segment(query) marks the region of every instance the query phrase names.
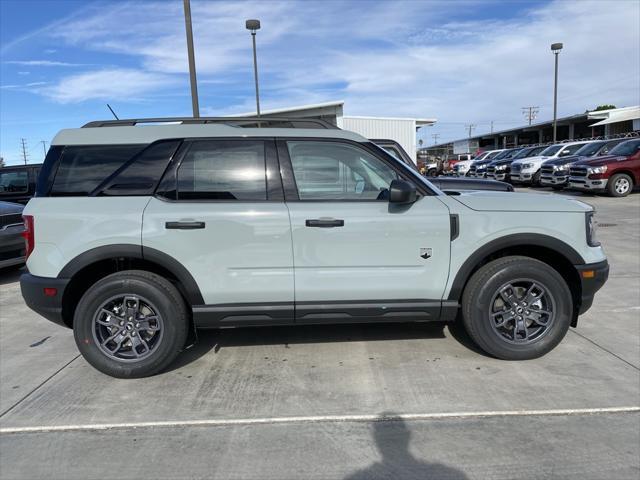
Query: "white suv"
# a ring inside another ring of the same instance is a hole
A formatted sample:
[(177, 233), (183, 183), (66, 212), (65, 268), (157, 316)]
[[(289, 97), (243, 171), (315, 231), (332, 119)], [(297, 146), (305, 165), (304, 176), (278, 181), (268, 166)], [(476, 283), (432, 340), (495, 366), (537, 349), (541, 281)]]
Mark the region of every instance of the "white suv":
[(498, 358), (516, 360), (539, 357), (554, 348), (588, 308), (609, 273), (605, 253), (594, 237), (593, 208), (574, 199), (485, 191), (445, 195), (421, 175), (359, 135), (318, 123), (319, 128), (276, 127), (261, 119), (259, 129), (244, 119), (164, 119), (174, 124), (142, 126), (135, 120), (94, 122), (82, 128), (61, 131), (53, 140), (38, 181), (36, 196), (24, 209), (29, 273), (21, 277), (22, 294), (28, 306), (50, 320), (73, 329), (78, 348), (87, 361), (101, 371), (116, 377), (138, 377), (154, 374), (168, 366), (185, 345), (189, 329), (202, 328), (354, 322), (461, 321), (479, 347)]
[(549, 160), (572, 155), (582, 147), (588, 143), (588, 141), (583, 141), (579, 142), (570, 142), (551, 145), (544, 150), (537, 156), (529, 157), (514, 161), (511, 165), (511, 181), (515, 183), (530, 184), (536, 186), (540, 186), (541, 168), (543, 163)]

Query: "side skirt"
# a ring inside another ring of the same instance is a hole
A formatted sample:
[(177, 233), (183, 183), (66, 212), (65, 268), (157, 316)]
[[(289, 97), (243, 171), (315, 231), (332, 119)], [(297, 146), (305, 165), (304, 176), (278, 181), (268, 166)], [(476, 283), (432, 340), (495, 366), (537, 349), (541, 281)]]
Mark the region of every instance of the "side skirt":
[(371, 323), (453, 321), (456, 317), (458, 310), (458, 303), (454, 301), (426, 300), (397, 300), (379, 301), (361, 300), (363, 301), (298, 302), (296, 303), (288, 302), (257, 304), (253, 303), (245, 304), (196, 305), (192, 307), (194, 323), (197, 328), (208, 328), (256, 326), (328, 324), (351, 323)]

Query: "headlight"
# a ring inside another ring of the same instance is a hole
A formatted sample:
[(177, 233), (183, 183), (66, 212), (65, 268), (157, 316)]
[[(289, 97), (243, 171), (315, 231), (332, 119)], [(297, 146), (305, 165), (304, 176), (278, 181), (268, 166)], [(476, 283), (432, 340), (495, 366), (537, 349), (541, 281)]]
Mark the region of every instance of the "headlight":
[(461, 171), (463, 171), (467, 170), (468, 166), (466, 165), (457, 165), (457, 169)]
[(591, 211), (586, 213), (586, 240), (588, 245), (592, 247), (600, 246), (600, 242), (597, 241), (596, 236), (597, 223), (594, 217), (596, 211)]
[(504, 170), (508, 167), (507, 166), (506, 164), (502, 165), (499, 165), (495, 167), (495, 170), (498, 171)]
[(534, 164), (532, 163), (525, 163), (523, 164), (522, 165), (522, 169), (526, 169), (533, 168)]
[(567, 164), (563, 165), (554, 165), (553, 167), (554, 171), (568, 171), (569, 169), (569, 165)]
[(588, 168), (588, 172), (591, 174), (602, 174), (606, 172), (607, 171), (607, 167), (606, 165), (604, 166), (594, 167), (590, 167)]

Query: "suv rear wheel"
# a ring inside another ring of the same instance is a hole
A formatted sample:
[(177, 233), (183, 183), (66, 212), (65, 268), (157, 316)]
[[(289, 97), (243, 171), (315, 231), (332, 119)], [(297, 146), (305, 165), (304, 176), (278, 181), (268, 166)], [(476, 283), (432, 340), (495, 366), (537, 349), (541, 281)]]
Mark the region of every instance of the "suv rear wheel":
[(78, 347), (84, 358), (93, 366), (104, 373), (119, 378), (137, 378), (155, 374), (167, 367), (175, 358), (183, 347), (187, 338), (188, 318), (187, 309), (177, 289), (168, 280), (149, 272), (132, 270), (112, 274), (98, 281), (86, 292), (79, 303), (74, 316), (74, 336)]
[(618, 173), (613, 175), (609, 180), (607, 184), (607, 189), (609, 194), (614, 197), (622, 197), (626, 196), (630, 193), (633, 188), (633, 182), (630, 176), (626, 174), (622, 173)]
[(558, 272), (545, 263), (528, 257), (513, 256), (498, 259), (483, 266), (473, 275), (466, 287), (462, 298), (463, 319), (466, 330), (478, 346), (488, 353), (498, 358), (508, 360), (523, 360), (537, 358), (549, 352), (562, 340), (569, 328), (573, 306), (571, 293), (565, 281)]

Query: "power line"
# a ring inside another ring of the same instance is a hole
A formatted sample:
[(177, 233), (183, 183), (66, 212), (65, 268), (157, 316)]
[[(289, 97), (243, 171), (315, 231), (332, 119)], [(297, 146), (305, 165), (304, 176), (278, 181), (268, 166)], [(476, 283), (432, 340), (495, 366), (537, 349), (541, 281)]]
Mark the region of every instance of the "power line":
[(434, 144), (437, 144), (438, 140), (438, 138), (442, 135), (438, 133), (431, 135), (434, 140)]
[(29, 154), (28, 155), (26, 140), (25, 138), (21, 138), (21, 145), (22, 155), (25, 165), (27, 164), (27, 158)]
[(468, 136), (471, 137), (472, 131), (475, 130), (475, 129), (477, 125), (472, 123), (470, 124), (465, 124), (465, 129), (469, 130), (468, 131)]
[(533, 120), (537, 118), (537, 114), (539, 113), (539, 106), (530, 106), (526, 107), (522, 107), (521, 109), (523, 114), (528, 121), (528, 124), (531, 125)]

